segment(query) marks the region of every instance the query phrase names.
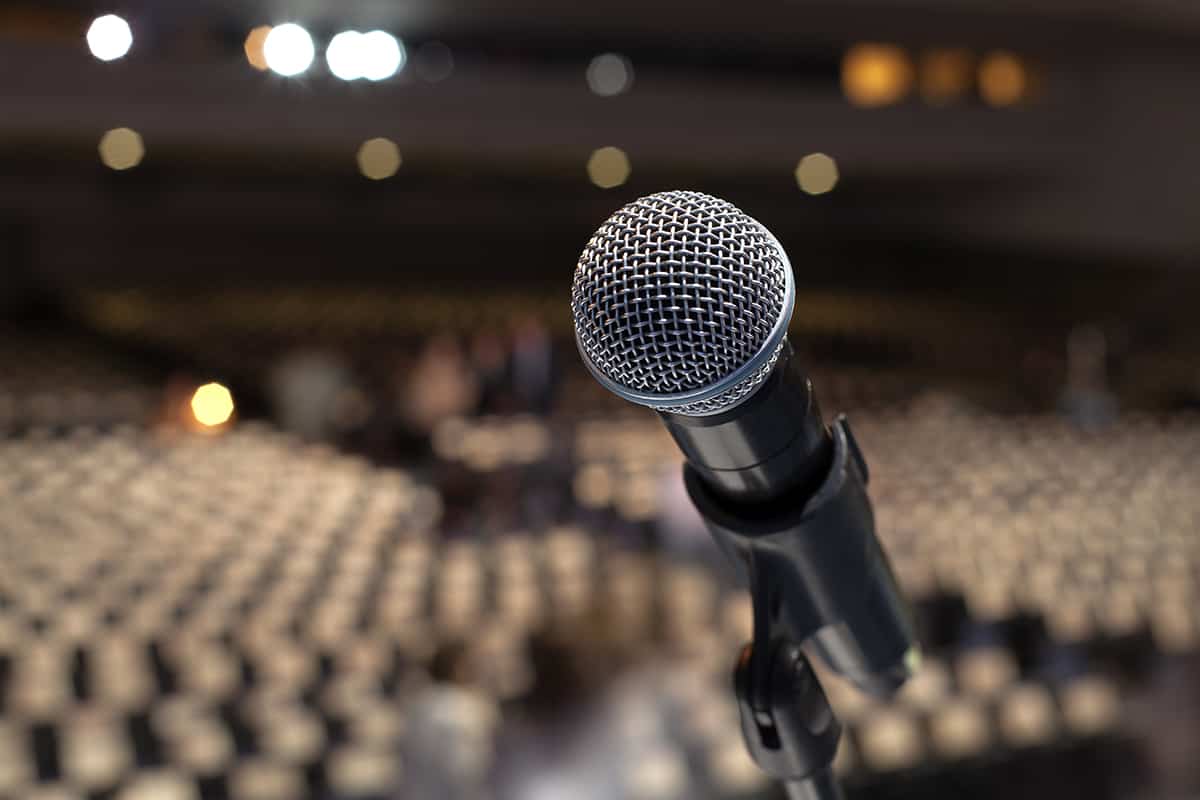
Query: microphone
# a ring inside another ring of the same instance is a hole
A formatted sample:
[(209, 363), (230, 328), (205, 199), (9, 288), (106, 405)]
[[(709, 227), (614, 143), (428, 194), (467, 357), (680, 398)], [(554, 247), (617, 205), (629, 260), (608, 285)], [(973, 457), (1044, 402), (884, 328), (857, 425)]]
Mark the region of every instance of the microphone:
[[(719, 545), (746, 569), (754, 602), (755, 643), (806, 642), (833, 669), (864, 690), (883, 696), (897, 689), (918, 666), (919, 652), (907, 609), (875, 533), (874, 517), (867, 491), (868, 468), (844, 416), (826, 426), (808, 378), (786, 337), (796, 295), (792, 267), (780, 243), (764, 226), (728, 202), (696, 191), (669, 191), (638, 199), (614, 213), (594, 234), (581, 255), (574, 274), (571, 301), (577, 345), (586, 366), (603, 386), (623, 399), (655, 409), (685, 456), (684, 479), (689, 495)], [(751, 687), (751, 705), (760, 712), (773, 702), (766, 692), (754, 697), (755, 687), (769, 682), (769, 656), (756, 654), (758, 679)]]

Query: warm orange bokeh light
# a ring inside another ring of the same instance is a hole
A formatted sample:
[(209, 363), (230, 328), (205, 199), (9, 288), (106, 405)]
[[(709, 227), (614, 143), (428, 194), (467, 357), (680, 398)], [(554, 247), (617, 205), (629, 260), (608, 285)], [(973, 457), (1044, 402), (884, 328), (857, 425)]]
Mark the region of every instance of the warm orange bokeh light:
[(914, 76), (913, 66), (906, 52), (897, 45), (866, 43), (852, 46), (844, 56), (842, 66), (842, 85), (847, 99), (856, 106), (875, 107), (893, 104), (904, 98), (911, 89)]
[(218, 383), (208, 383), (196, 389), (190, 403), (191, 409), (196, 421), (205, 426), (212, 427), (222, 425), (230, 419), (234, 411), (234, 403), (231, 393), (228, 388)]
[(244, 49), (247, 60), (255, 69), (265, 72), (268, 68), (264, 50), (265, 41), (271, 30), (271, 26), (266, 25), (257, 27), (250, 31), (245, 40)]

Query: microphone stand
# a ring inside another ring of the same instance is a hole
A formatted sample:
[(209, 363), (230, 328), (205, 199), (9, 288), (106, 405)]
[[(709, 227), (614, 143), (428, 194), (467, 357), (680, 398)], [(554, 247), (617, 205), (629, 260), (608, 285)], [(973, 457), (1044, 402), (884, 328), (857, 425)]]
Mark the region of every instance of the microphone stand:
[(803, 781), (786, 782), (785, 787), (790, 800), (844, 800), (845, 795), (830, 770), (827, 769)]
[(788, 800), (844, 800), (845, 796), (831, 770), (825, 770), (803, 781), (794, 781), (783, 784), (787, 789)]
[(840, 800), (844, 797), (831, 769), (842, 731), (802, 645), (807, 642), (832, 668), (866, 691), (885, 696), (897, 690), (917, 666), (919, 654), (908, 613), (875, 532), (874, 518), (866, 487), (870, 475), (844, 416), (837, 418), (829, 429), (834, 454), (818, 487), (760, 507), (730, 505), (710, 489), (694, 466), (685, 462), (684, 477), (688, 493), (714, 538), (728, 556), (741, 563), (748, 573), (754, 620), (753, 641), (743, 647), (733, 676), (743, 735), (750, 755), (766, 773), (783, 782), (791, 800)]
[[(735, 673), (735, 687), (745, 743), (751, 756), (764, 771), (784, 784), (790, 800), (843, 800), (844, 796), (831, 770), (841, 733), (841, 726), (832, 712), (810, 664), (798, 644), (786, 642), (776, 649), (767, 686), (761, 686), (754, 682), (752, 663), (755, 644), (745, 645)], [(759, 690), (765, 691), (765, 707), (755, 708), (755, 697)]]

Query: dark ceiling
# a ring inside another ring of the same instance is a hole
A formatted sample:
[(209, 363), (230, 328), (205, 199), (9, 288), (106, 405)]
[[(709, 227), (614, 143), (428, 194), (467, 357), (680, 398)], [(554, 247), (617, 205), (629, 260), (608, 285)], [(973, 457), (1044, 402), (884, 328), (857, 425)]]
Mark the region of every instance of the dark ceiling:
[[(1200, 113), (1193, 99), (1200, 74), (1200, 5), (1167, 0), (1018, 3), (923, 1), (574, 3), (496, 2), (228, 2), (7, 4), (0, 8), (0, 92), (7, 110), (0, 118), (0, 226), (21, 239), (28, 268), (62, 282), (169, 269), (180, 278), (286, 270), (315, 273), (410, 266), (484, 270), (503, 253), (507, 269), (535, 275), (557, 268), (610, 210), (638, 194), (684, 185), (726, 194), (824, 262), (835, 264), (848, 253), (940, 251), (1146, 266), (1189, 267), (1200, 253), (1194, 198), (1200, 194)], [(976, 101), (935, 108), (913, 99), (882, 109), (848, 105), (839, 86), (839, 62), (847, 45), (874, 40), (898, 43), (916, 55), (931, 45), (1011, 50), (1037, 66), (1038, 95), (1018, 108), (996, 109)], [(253, 24), (302, 21), (323, 41), (340, 27), (386, 27), (414, 47), (435, 39), (450, 45), (457, 63), (451, 78), (431, 85), (406, 73), (381, 85), (343, 84), (320, 71), (292, 80), (251, 70), (241, 53), (242, 38)], [(138, 43), (121, 61), (100, 64), (82, 46), (82, 28), (93, 14), (112, 10), (131, 19)], [(621, 97), (601, 98), (588, 92), (583, 71), (595, 53), (624, 52), (636, 68), (634, 89)], [(135, 127), (147, 141), (147, 160), (129, 173), (111, 173), (95, 159), (99, 134), (115, 126)], [(353, 155), (360, 142), (376, 135), (395, 139), (405, 159), (397, 178), (373, 185), (357, 175)], [(836, 156), (842, 178), (835, 193), (813, 198), (798, 191), (792, 172), (799, 157), (816, 150)], [(588, 184), (583, 165), (594, 148), (610, 145), (627, 151), (634, 170), (627, 184), (605, 191)]]

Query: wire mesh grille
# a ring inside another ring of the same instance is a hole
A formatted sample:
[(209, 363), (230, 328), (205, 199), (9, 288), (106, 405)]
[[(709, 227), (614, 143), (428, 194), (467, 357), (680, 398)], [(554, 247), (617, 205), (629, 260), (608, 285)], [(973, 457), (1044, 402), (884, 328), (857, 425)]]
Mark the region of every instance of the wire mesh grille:
[(620, 209), (597, 230), (580, 257), (574, 277), (572, 303), (577, 338), (582, 353), (600, 373), (619, 386), (644, 394), (669, 395), (701, 389), (718, 383), (749, 362), (762, 349), (782, 313), (787, 294), (786, 265), (774, 241), (762, 225), (728, 202), (694, 191), (671, 191), (644, 197)]

